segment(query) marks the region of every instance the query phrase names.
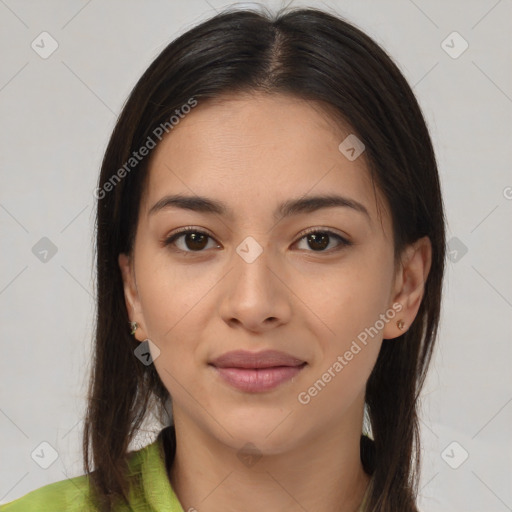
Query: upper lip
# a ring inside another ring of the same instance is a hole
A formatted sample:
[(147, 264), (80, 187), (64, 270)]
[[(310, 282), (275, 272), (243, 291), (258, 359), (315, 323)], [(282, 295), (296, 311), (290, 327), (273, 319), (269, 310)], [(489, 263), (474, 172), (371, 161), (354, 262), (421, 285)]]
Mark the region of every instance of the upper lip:
[(259, 352), (252, 352), (241, 350), (226, 352), (209, 363), (220, 368), (265, 368), (281, 366), (299, 366), (306, 362), (286, 353), (274, 350), (267, 350)]

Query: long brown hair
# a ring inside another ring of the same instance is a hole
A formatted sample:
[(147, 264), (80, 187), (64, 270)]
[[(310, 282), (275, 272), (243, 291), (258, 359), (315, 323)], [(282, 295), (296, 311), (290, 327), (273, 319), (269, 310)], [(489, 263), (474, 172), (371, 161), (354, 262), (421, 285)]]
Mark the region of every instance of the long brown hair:
[(150, 410), (165, 423), (168, 394), (153, 365), (145, 366), (133, 355), (139, 343), (130, 335), (118, 255), (132, 250), (141, 196), (147, 174), (149, 157), (134, 161), (132, 155), (151, 140), (158, 143), (155, 130), (161, 125), (172, 131), (169, 118), (185, 105), (222, 95), (254, 90), (288, 94), (325, 104), (334, 115), (344, 120), (364, 143), (373, 182), (387, 200), (392, 217), (396, 258), (405, 246), (426, 235), (432, 242), (432, 263), (419, 313), (408, 331), (398, 340), (384, 340), (377, 361), (366, 385), (366, 403), (374, 439), (361, 437), (361, 458), (366, 471), (373, 476), (367, 510), (375, 512), (415, 511), (420, 465), (418, 414), (419, 397), (430, 362), (438, 328), (445, 254), (444, 216), (436, 160), (426, 123), (412, 90), (388, 54), (366, 34), (342, 18), (313, 8), (282, 11), (274, 15), (266, 11), (227, 10), (196, 26), (169, 44), (149, 66), (131, 93), (119, 117), (104, 156), (97, 191), (97, 326), (83, 441), (84, 463), (99, 509), (108, 511), (116, 500), (127, 498), (126, 459), (128, 447)]

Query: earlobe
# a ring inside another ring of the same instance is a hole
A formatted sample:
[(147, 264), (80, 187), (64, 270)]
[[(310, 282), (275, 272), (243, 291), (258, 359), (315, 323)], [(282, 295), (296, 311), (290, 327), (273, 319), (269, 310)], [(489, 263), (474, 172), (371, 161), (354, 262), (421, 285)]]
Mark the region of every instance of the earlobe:
[(424, 295), (425, 285), (431, 267), (432, 255), (432, 249), (430, 240), (427, 236), (419, 239), (404, 250), (395, 280), (394, 296), (392, 302), (401, 304), (402, 308), (397, 316), (397, 321), (388, 323), (385, 328), (383, 335), (384, 339), (392, 339), (400, 336), (405, 333), (413, 322), (418, 312)]

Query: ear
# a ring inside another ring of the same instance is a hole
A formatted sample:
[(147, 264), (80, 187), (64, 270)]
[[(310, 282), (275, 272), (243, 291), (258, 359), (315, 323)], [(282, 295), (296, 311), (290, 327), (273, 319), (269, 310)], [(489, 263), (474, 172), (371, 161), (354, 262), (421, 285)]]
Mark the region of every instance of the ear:
[(143, 315), (135, 278), (134, 267), (132, 258), (128, 255), (124, 253), (120, 253), (118, 257), (118, 263), (121, 271), (123, 282), (125, 300), (128, 316), (131, 322), (137, 322), (138, 326), (134, 336), (139, 341), (144, 341), (147, 337)]
[[(417, 314), (423, 298), (425, 285), (431, 267), (432, 255), (432, 246), (429, 238), (425, 236), (407, 247), (403, 252), (396, 272), (394, 286), (390, 303), (393, 303), (393, 309), (398, 312), (393, 321), (387, 323), (382, 334), (384, 339), (391, 339), (396, 338), (405, 333), (411, 325)], [(403, 327), (401, 330), (398, 326), (399, 322), (403, 322)]]

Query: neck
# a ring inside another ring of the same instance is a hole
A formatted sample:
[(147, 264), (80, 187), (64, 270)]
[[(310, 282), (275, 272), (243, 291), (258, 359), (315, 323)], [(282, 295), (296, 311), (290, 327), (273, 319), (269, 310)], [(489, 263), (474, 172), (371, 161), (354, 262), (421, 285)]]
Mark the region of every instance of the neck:
[(196, 510), (203, 512), (260, 512), (264, 510), (277, 510), (285, 512), (303, 512), (307, 510), (321, 510), (325, 512), (357, 512), (371, 478), (364, 472), (360, 458), (360, 448), (361, 424), (352, 422), (351, 429), (347, 424), (327, 426), (320, 432), (316, 431), (307, 439), (302, 439), (301, 443), (282, 453), (265, 453), (255, 449), (251, 450), (250, 445), (242, 443), (245, 449), (238, 449), (223, 442), (195, 422), (180, 410), (173, 410), (176, 433), (176, 452), (169, 477), (172, 486), (185, 511)]

